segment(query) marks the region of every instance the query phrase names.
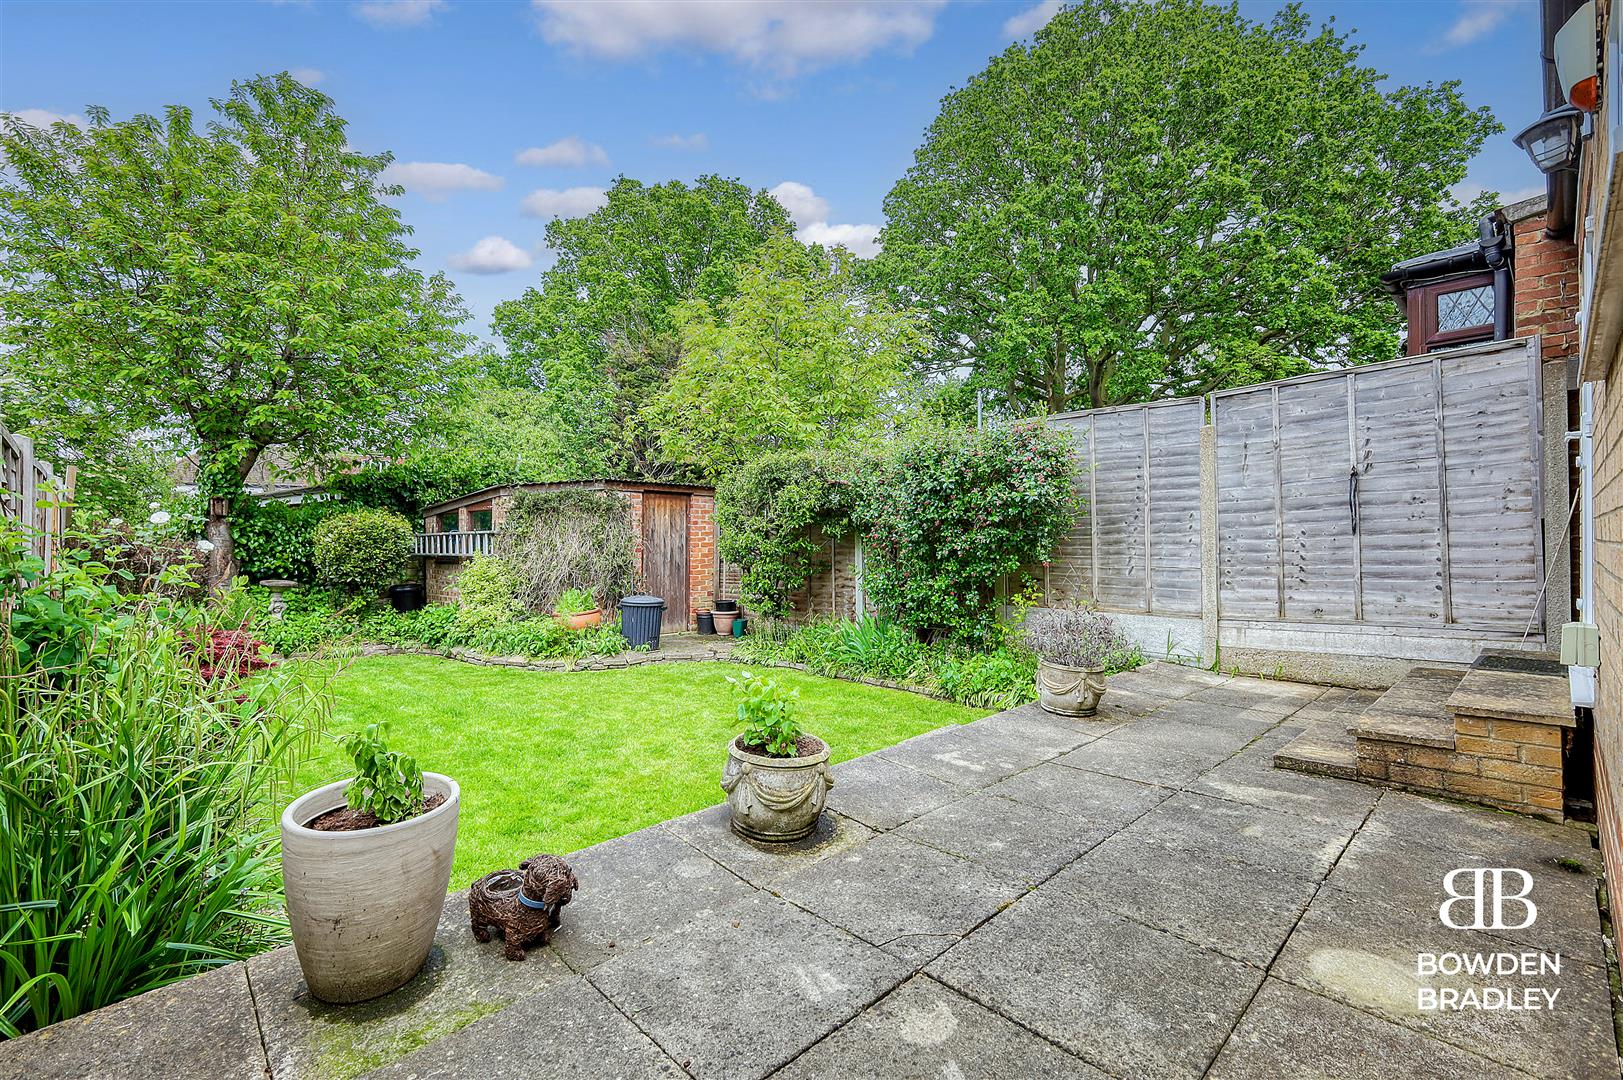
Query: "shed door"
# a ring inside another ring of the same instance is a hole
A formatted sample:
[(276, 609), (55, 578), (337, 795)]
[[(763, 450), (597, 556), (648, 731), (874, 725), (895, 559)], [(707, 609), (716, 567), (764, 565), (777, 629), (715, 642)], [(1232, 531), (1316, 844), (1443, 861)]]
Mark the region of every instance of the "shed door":
[(646, 492), (643, 497), (642, 538), (643, 544), (643, 572), (646, 591), (665, 600), (667, 605), (663, 625), (668, 631), (677, 632), (688, 629), (690, 620), (688, 574), (687, 526), (689, 497), (681, 494)]

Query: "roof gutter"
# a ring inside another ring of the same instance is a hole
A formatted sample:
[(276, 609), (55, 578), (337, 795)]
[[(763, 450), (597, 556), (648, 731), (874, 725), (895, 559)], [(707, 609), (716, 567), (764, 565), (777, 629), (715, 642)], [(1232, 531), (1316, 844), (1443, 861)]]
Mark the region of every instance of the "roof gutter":
[[(1541, 54), (1544, 91), (1544, 112), (1567, 103), (1555, 62), (1555, 36), (1582, 4), (1583, 0), (1541, 0)], [(1574, 237), (1578, 188), (1577, 170), (1563, 169), (1545, 176), (1547, 202), (1546, 235), (1554, 239), (1570, 240)]]

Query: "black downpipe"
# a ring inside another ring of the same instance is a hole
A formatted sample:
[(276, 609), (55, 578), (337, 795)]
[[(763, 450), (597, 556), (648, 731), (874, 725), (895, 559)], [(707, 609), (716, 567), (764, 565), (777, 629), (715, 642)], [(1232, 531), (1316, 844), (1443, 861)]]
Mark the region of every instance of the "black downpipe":
[(1512, 335), (1513, 299), (1512, 268), (1507, 247), (1508, 233), (1502, 214), (1497, 212), (1484, 217), (1479, 224), (1480, 246), (1488, 267), (1492, 270), (1494, 277), (1494, 340), (1508, 340)]
[[(1584, 0), (1541, 0), (1541, 56), (1544, 80), (1544, 108), (1547, 112), (1567, 102), (1554, 61), (1554, 37), (1581, 5)], [(1574, 235), (1579, 174), (1575, 170), (1562, 170), (1546, 175), (1546, 193), (1548, 206), (1546, 218), (1546, 235), (1554, 239), (1571, 240)]]

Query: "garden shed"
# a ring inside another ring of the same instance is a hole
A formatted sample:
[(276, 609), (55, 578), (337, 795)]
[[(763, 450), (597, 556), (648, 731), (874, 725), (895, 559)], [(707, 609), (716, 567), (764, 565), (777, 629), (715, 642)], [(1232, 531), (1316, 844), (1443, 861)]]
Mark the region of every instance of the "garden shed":
[(668, 602), (664, 622), (667, 631), (691, 627), (694, 612), (712, 607), (720, 587), (714, 488), (702, 486), (608, 479), (511, 485), (486, 488), (424, 508), (423, 531), (417, 535), (414, 552), (423, 559), (423, 575), (430, 601), (456, 602), (456, 579), (470, 558), (493, 551), (494, 539), (514, 498), (520, 492), (574, 488), (618, 492), (625, 497), (634, 539), (639, 588)]

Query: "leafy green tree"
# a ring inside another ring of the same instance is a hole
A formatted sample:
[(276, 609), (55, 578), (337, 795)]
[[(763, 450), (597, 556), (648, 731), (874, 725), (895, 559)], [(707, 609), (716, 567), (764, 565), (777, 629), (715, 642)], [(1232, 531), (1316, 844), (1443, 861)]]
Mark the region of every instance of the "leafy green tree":
[(1449, 193), (1487, 137), (1501, 129), (1487, 110), (1466, 107), (1454, 82), (1383, 90), (1379, 73), (1358, 63), (1359, 48), (1327, 26), (1314, 31), (1302, 10), (1290, 5), (1264, 24), (1198, 0), (1086, 0), (1060, 11), (1032, 42), (1012, 45), (969, 83), (946, 97), (909, 171), (888, 195), (878, 272), (907, 304), (930, 313), (935, 370), (973, 369), (973, 380), (1012, 413), (1106, 406), (1288, 376), (1314, 367), (1392, 358), (1401, 320), (1377, 279), (1394, 261), (1465, 239), (1493, 196), (1462, 207)]
[(849, 251), (808, 246), (787, 235), (771, 238), (737, 273), (737, 294), (715, 302), (698, 298), (681, 303), (672, 312), (682, 356), (664, 389), (645, 413), (670, 459), (696, 467), (714, 481), (766, 452), (845, 445), (881, 434), (907, 403), (911, 367), (923, 355), (920, 319), (862, 288)]
[(678, 473), (663, 457), (658, 433), (645, 426), (641, 410), (663, 387), (680, 355), (670, 308), (689, 298), (717, 303), (734, 292), (735, 266), (772, 236), (792, 231), (788, 214), (766, 191), (753, 191), (734, 180), (705, 175), (691, 187), (676, 181), (650, 186), (622, 177), (608, 190), (606, 206), (583, 218), (553, 220), (546, 229), (546, 244), (558, 257), (537, 288), (497, 307), (493, 324), (519, 374), (545, 390), (573, 472), (667, 479)]
[[(0, 130), (7, 167), (0, 180), (0, 364), (33, 394), (43, 414), (117, 416), (122, 429), (162, 432), (178, 447), (198, 452), (204, 493), (226, 499), (236, 494), (259, 456), (273, 446), (310, 459), (391, 449), (419, 418), (455, 390), (466, 342), (456, 329), (465, 316), (448, 281), (412, 270), (409, 230), (382, 196), (400, 193), (378, 183), (390, 155), (367, 156), (352, 150), (330, 99), (283, 74), (234, 84), (230, 96), (211, 102), (217, 118), (200, 130), (187, 107), (113, 123), (105, 109), (92, 108), (84, 131), (62, 122), (40, 130), (7, 115)], [(211, 580), (219, 582), (234, 572), (229, 513), (210, 518)]]

